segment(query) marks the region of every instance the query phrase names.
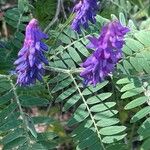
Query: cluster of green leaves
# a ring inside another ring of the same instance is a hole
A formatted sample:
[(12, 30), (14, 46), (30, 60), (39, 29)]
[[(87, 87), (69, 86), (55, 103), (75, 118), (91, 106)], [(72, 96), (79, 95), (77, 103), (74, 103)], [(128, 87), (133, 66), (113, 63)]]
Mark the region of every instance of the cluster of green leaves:
[[(149, 60), (150, 55), (149, 50), (149, 40), (150, 32), (146, 30), (142, 30), (138, 31), (134, 24), (130, 19), (127, 25), (125, 17), (121, 12), (119, 18), (120, 22), (124, 25), (128, 26), (131, 30), (130, 34), (126, 38), (126, 43), (123, 50), (124, 54), (123, 58), (118, 65), (116, 73), (117, 77), (113, 77), (116, 84), (113, 81), (113, 84), (106, 81), (94, 87), (83, 88), (81, 84), (81, 80), (79, 76), (73, 74), (77, 67), (78, 68), (80, 63), (89, 55), (90, 51), (86, 48), (86, 44), (88, 43), (86, 38), (91, 32), (95, 35), (99, 34), (98, 33), (96, 26), (101, 26), (103, 23), (108, 21), (107, 19), (97, 16), (97, 23), (94, 28), (93, 25), (89, 31), (86, 35), (82, 35), (81, 37), (68, 29), (64, 30), (63, 33), (56, 34), (54, 35), (58, 42), (63, 43), (49, 53), (52, 55), (48, 58), (50, 59), (52, 68), (58, 69), (63, 68), (62, 72), (50, 80), (50, 83), (55, 83), (55, 86), (51, 89), (52, 94), (56, 95), (56, 102), (60, 102), (63, 103), (62, 111), (74, 110), (74, 114), (70, 119), (67, 124), (69, 126), (76, 126), (76, 128), (71, 134), (77, 146), (76, 149), (116, 149), (116, 147), (124, 150), (130, 148), (130, 139), (132, 144), (134, 136), (140, 141), (144, 140), (141, 149), (148, 150), (149, 148), (149, 132), (147, 132), (149, 125), (149, 119), (148, 117), (150, 108), (148, 103), (149, 99), (149, 85), (149, 79), (148, 79), (150, 67)], [(117, 100), (122, 101), (121, 99), (127, 99), (127, 102), (123, 102), (124, 106), (118, 106), (121, 107), (125, 107), (125, 110), (133, 109), (136, 114), (132, 116), (130, 124), (135, 126), (135, 122), (139, 122), (138, 129), (138, 134), (134, 133), (128, 140), (129, 147), (128, 145), (127, 147), (123, 140), (125, 137), (129, 138), (126, 133), (130, 133), (125, 131), (126, 127), (121, 125), (117, 115), (118, 111), (114, 109), (115, 105), (122, 104)], [(119, 93), (119, 98), (113, 96), (115, 92)], [(143, 122), (145, 123), (140, 122), (140, 119), (148, 118)], [(111, 17), (116, 18), (115, 15)], [(113, 87), (110, 89), (111, 85)]]
[(9, 9), (5, 12), (4, 17), (4, 21), (5, 21), (7, 26), (6, 27), (8, 26), (8, 29), (11, 28), (11, 31), (9, 30), (6, 32), (10, 32), (8, 31), (12, 32), (13, 36), (6, 37), (1, 40), (1, 45), (2, 45), (0, 49), (1, 54), (0, 59), (1, 57), (0, 62), (1, 66), (0, 67), (1, 72), (5, 72), (5, 74), (8, 70), (12, 70), (13, 68), (12, 63), (13, 65), (14, 59), (17, 55), (18, 50), (22, 47), (23, 43), (24, 36), (23, 32), (25, 29), (25, 25), (30, 19), (31, 18), (27, 15), (25, 15), (25, 13), (29, 13), (29, 7), (28, 1), (25, 0), (21, 1), (22, 0), (18, 1), (18, 8), (17, 6), (11, 9)]
[[(13, 77), (11, 77), (11, 70), (13, 70), (13, 63), (17, 56), (18, 51), (22, 48), (23, 43), (25, 27), (27, 22), (31, 19), (30, 12), (33, 8), (32, 7), (27, 0), (18, 0), (18, 6), (7, 10), (4, 15), (4, 19), (7, 24), (8, 28), (10, 28), (13, 36), (7, 37), (2, 39), (1, 43), (0, 54), (0, 72), (8, 74), (0, 76), (0, 135), (1, 139), (0, 141), (0, 145), (2, 145), (4, 150), (17, 149), (23, 150), (40, 149), (44, 150), (48, 149), (52, 149), (58, 145), (58, 142), (54, 140), (50, 141), (55, 138), (57, 140), (58, 134), (51, 129), (57, 122), (45, 113), (43, 115), (30, 117), (29, 114), (25, 113), (25, 110), (30, 110), (35, 107), (45, 107), (49, 105), (49, 99), (50, 97), (49, 92), (44, 85), (39, 84), (32, 87), (25, 88), (21, 88), (17, 87), (13, 80)], [(47, 132), (37, 133), (35, 128), (38, 124), (44, 127)], [(51, 124), (51, 128), (49, 128)]]
[[(0, 98), (0, 136), (4, 137), (0, 140), (0, 143), (3, 145), (3, 149), (8, 150), (16, 148), (21, 150), (38, 149), (46, 150), (47, 149), (52, 149), (57, 146), (57, 141), (52, 140), (53, 138), (57, 138), (58, 136), (57, 134), (49, 130), (47, 132), (37, 133), (35, 127), (36, 125), (40, 124), (44, 126), (51, 124), (52, 126), (55, 122), (55, 120), (51, 118), (46, 115), (41, 116), (34, 116), (32, 117), (22, 111), (26, 109), (30, 109), (33, 107), (42, 107), (47, 106), (50, 102), (46, 99), (41, 97), (29, 95), (28, 96), (26, 92), (25, 94), (26, 89), (24, 89), (24, 93), (22, 95), (21, 90), (22, 89), (16, 89), (16, 85), (13, 83), (12, 79), (8, 76), (1, 76), (0, 81), (0, 93), (2, 94)], [(32, 87), (32, 90), (34, 90), (34, 87)]]
[[(102, 26), (108, 20), (97, 15), (97, 25), (91, 27), (87, 35), (80, 36), (76, 33), (75, 33), (70, 29), (65, 29), (62, 33), (54, 34), (52, 35), (57, 39), (58, 43), (63, 43), (56, 48), (51, 50), (49, 59), (51, 65), (50, 70), (53, 69), (56, 71), (62, 68), (61, 73), (55, 74), (53, 79), (51, 76), (49, 83), (55, 86), (51, 86), (51, 92), (54, 97), (56, 103), (62, 103), (63, 105), (62, 111), (65, 112), (69, 111), (73, 109), (74, 113), (67, 123), (68, 127), (77, 126), (75, 130), (71, 134), (72, 137), (77, 145), (77, 149), (87, 149), (92, 150), (94, 148), (95, 150), (104, 149), (104, 145), (106, 142), (106, 145), (114, 142), (123, 139), (126, 135), (125, 131), (126, 127), (121, 125), (119, 120), (117, 116), (118, 112), (115, 107), (116, 107), (116, 102), (112, 100), (112, 92), (106, 91), (108, 87), (112, 85), (108, 82), (110, 81), (105, 81), (94, 87), (91, 86), (86, 88), (81, 84), (81, 80), (79, 76), (74, 74), (77, 69), (79, 65), (85, 58), (89, 56), (91, 52), (86, 48), (87, 42), (88, 44), (87, 36), (89, 36), (91, 32), (95, 31), (94, 33), (96, 36), (99, 32), (96, 26)], [(121, 143), (120, 148), (126, 146)]]
[(120, 99), (127, 100), (127, 103), (125, 107), (125, 110), (131, 110), (135, 113), (131, 118), (130, 123), (136, 124), (141, 123), (139, 124), (137, 132), (139, 137), (139, 141), (145, 140), (144, 141), (141, 148), (141, 149), (146, 150), (148, 150), (150, 146), (149, 143), (149, 135), (148, 131), (149, 125), (149, 112), (150, 108), (149, 103), (149, 85), (150, 79), (149, 81), (150, 65), (150, 39), (146, 37), (150, 37), (150, 32), (146, 30), (143, 30), (139, 31), (134, 31), (132, 35), (132, 37), (127, 37), (126, 39), (126, 43), (124, 47), (124, 52), (125, 56), (121, 63), (121, 64), (118, 65), (119, 71), (120, 69), (123, 73), (119, 78), (117, 82), (117, 86), (119, 90), (122, 94)]

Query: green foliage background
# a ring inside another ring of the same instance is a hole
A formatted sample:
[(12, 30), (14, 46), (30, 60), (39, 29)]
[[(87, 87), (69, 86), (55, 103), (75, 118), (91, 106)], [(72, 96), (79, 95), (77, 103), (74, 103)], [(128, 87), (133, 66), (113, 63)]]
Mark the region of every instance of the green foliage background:
[[(94, 25), (90, 25), (90, 29), (83, 31), (81, 36), (70, 29), (70, 21), (74, 18), (69, 12), (74, 5), (68, 0), (64, 0), (55, 23), (49, 26), (52, 20), (55, 19), (57, 6), (58, 4), (56, 0), (35, 0), (31, 1), (25, 0), (18, 0), (11, 9), (2, 10), (4, 13), (1, 19), (2, 25), (0, 45), (0, 144), (4, 150), (47, 150), (54, 149), (101, 150), (130, 150), (134, 149), (139, 150), (150, 150), (150, 119), (149, 115), (150, 111), (150, 81), (149, 77), (150, 71), (150, 37), (149, 0), (105, 0), (101, 1), (101, 7), (96, 18), (98, 22)], [(126, 37), (126, 43), (123, 49), (124, 54), (123, 58), (116, 67), (116, 71), (105, 81), (99, 84), (95, 87), (90, 86), (85, 88), (82, 84), (82, 80), (79, 75), (80, 70), (81, 72), (80, 64), (90, 55), (91, 51), (85, 47), (88, 42), (87, 38), (90, 34), (97, 36), (100, 32), (102, 26), (110, 20), (116, 19), (117, 17), (122, 24), (128, 26), (131, 31)], [(43, 30), (49, 34), (50, 38), (46, 42), (50, 48), (47, 54), (46, 53), (50, 65), (45, 67), (47, 71), (43, 83), (38, 83), (34, 86), (22, 88), (16, 85), (16, 75), (11, 73), (14, 69), (13, 63), (17, 56), (18, 52), (22, 46), (24, 37), (25, 26), (33, 16), (38, 19)], [(2, 0), (1, 5), (5, 4), (10, 1)], [(32, 111), (38, 109), (38, 114), (34, 115)], [(41, 127), (45, 129), (40, 132), (37, 130)], [(61, 9), (64, 5), (64, 11)]]

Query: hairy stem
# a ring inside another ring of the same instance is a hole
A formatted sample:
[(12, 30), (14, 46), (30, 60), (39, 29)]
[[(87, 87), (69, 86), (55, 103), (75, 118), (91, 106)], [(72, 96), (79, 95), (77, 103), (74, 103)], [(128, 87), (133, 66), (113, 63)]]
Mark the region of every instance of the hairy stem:
[(60, 13), (61, 4), (61, 0), (57, 0), (57, 6), (55, 15), (53, 19), (52, 20), (45, 29), (44, 32), (47, 33), (49, 29), (50, 29), (52, 25), (54, 25), (57, 20), (58, 20), (58, 17)]
[(81, 68), (67, 69), (58, 68), (49, 66), (45, 66), (45, 69), (51, 71), (63, 73), (69, 74), (72, 73), (70, 74), (75, 74), (78, 73), (76, 74), (80, 73), (83, 69)]

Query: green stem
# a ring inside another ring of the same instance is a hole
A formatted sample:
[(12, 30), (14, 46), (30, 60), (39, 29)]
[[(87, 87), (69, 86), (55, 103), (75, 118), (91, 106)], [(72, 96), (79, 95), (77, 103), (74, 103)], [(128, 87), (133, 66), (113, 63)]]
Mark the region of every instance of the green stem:
[(52, 20), (45, 29), (44, 32), (47, 33), (51, 27), (51, 26), (55, 24), (55, 23), (58, 19), (61, 9), (61, 0), (57, 0), (57, 6), (55, 15), (53, 19)]
[[(46, 113), (47, 115), (45, 116), (49, 116), (50, 109), (52, 105), (52, 102), (54, 101), (50, 101), (49, 104), (48, 109), (47, 107)], [(47, 82), (46, 84), (49, 96), (49, 97), (53, 97), (52, 96), (50, 92), (49, 84)]]
[(28, 132), (28, 127), (27, 120), (25, 116), (22, 108), (21, 105), (19, 98), (16, 91), (16, 87), (13, 83), (12, 79), (9, 77), (7, 77), (10, 82), (12, 89), (13, 92), (15, 97), (16, 102), (18, 106), (20, 113), (21, 116), (23, 121), (23, 126), (25, 130), (27, 139), (29, 139), (27, 141), (29, 146), (30, 144), (30, 138)]
[(45, 66), (45, 69), (51, 71), (59, 72), (63, 73), (70, 74), (80, 73), (83, 69), (81, 68), (67, 69), (58, 68), (49, 66)]
[(19, 27), (21, 23), (21, 20), (23, 16), (23, 13), (21, 13), (19, 17), (18, 23), (17, 24), (17, 28), (16, 32), (20, 31), (19, 30)]
[(141, 0), (138, 0), (138, 1), (141, 6), (141, 8), (144, 8), (144, 6)]
[(147, 11), (144, 9), (146, 8), (143, 4), (141, 0), (138, 0), (139, 3), (142, 9), (142, 11), (144, 11), (147, 18), (149, 18)]
[(9, 76), (7, 75), (0, 74), (0, 78), (7, 78), (7, 80)]
[(101, 146), (102, 146), (102, 150), (106, 150), (103, 143), (102, 144), (102, 139), (98, 129), (97, 125), (93, 116), (87, 103), (86, 102), (86, 101), (80, 89), (77, 84), (77, 83), (74, 78), (72, 74), (70, 74), (71, 79), (73, 80), (74, 84), (78, 91), (86, 107), (92, 121), (95, 128), (97, 134), (100, 140)]

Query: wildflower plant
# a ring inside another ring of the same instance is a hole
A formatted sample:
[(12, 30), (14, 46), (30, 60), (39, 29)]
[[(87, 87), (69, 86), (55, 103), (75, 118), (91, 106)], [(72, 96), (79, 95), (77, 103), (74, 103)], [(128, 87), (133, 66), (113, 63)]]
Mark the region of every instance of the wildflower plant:
[[(9, 150), (17, 149), (20, 150), (53, 150), (57, 149), (98, 150), (133, 150), (131, 149), (149, 150), (150, 146), (149, 142), (150, 138), (149, 134), (150, 122), (149, 114), (150, 110), (149, 102), (150, 82), (149, 78), (150, 70), (150, 40), (148, 4), (148, 0), (137, 2), (123, 0), (119, 1), (87, 0), (53, 0), (37, 1), (19, 0), (16, 4), (9, 8), (0, 8), (5, 13), (2, 17), (0, 48), (0, 149)], [(6, 3), (4, 0), (2, 6)], [(87, 30), (88, 27), (93, 30)], [(73, 8), (73, 12), (69, 10)], [(99, 2), (101, 6), (99, 9)]]

